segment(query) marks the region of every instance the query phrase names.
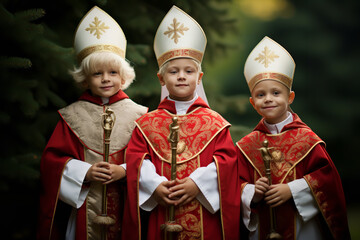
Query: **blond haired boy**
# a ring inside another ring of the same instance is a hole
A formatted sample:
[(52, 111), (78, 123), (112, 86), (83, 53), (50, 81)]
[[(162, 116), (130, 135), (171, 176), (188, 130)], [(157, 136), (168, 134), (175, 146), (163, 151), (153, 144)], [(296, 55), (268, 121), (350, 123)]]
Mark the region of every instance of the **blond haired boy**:
[[(125, 222), (123, 239), (137, 239), (144, 238), (156, 240), (166, 239), (165, 234), (172, 234), (173, 239), (239, 239), (240, 202), (237, 182), (236, 159), (235, 149), (229, 131), (230, 124), (216, 112), (210, 109), (208, 105), (197, 92), (202, 80), (201, 61), (205, 50), (206, 40), (205, 34), (197, 22), (180, 9), (173, 6), (163, 20), (158, 29), (155, 37), (154, 48), (160, 69), (158, 75), (161, 86), (167, 90), (157, 110), (147, 113), (136, 121), (137, 126), (129, 143), (127, 154), (127, 164), (128, 196), (125, 209)], [(179, 130), (179, 139), (176, 168), (176, 180), (170, 181), (170, 165), (171, 153), (170, 144), (167, 139), (170, 133), (169, 126), (174, 115), (178, 118)], [(173, 205), (175, 209), (175, 224), (181, 225), (182, 231), (174, 233), (165, 232), (160, 227), (168, 221), (168, 208)], [(150, 215), (148, 222), (144, 220), (144, 212)], [(178, 31), (184, 31), (181, 35)]]
[[(81, 21), (75, 35), (75, 50), (81, 67), (70, 72), (76, 82), (85, 89), (78, 101), (64, 108), (59, 110), (60, 119), (44, 151), (41, 161), (41, 172), (42, 190), (40, 198), (40, 206), (38, 239), (61, 239), (96, 240), (101, 239), (105, 235), (108, 240), (119, 239), (121, 232), (124, 192), (125, 185), (118, 181), (126, 176), (125, 151), (135, 125), (133, 121), (143, 115), (148, 109), (135, 103), (122, 91), (131, 84), (135, 77), (135, 71), (125, 59), (126, 39), (119, 25), (106, 13), (98, 7), (93, 7)], [(114, 113), (114, 124), (110, 136), (109, 159), (105, 163), (104, 148), (106, 142), (103, 125), (103, 116), (109, 107)], [(102, 202), (105, 197), (107, 214), (116, 222), (112, 225), (104, 226), (97, 224), (94, 220), (97, 216), (102, 214)], [(106, 28), (102, 31), (96, 32), (89, 30), (94, 21), (101, 21)], [(103, 199), (103, 184), (107, 186), (105, 195)]]

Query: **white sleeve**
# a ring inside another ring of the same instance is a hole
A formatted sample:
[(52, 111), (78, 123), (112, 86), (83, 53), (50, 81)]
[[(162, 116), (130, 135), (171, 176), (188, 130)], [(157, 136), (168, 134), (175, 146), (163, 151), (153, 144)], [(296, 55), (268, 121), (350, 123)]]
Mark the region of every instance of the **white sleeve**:
[(258, 223), (257, 216), (257, 215), (251, 211), (251, 202), (253, 198), (255, 191), (255, 185), (253, 184), (246, 184), (246, 185), (243, 190), (241, 197), (241, 210), (244, 224), (250, 232), (256, 231)]
[(157, 203), (152, 195), (155, 190), (161, 182), (169, 180), (164, 176), (161, 176), (156, 173), (156, 171), (155, 167), (152, 162), (148, 159), (144, 159), (142, 166), (141, 166), (139, 182), (139, 207), (146, 211), (150, 211), (154, 209), (157, 205)]
[(208, 165), (209, 166), (197, 168), (193, 173), (191, 173), (189, 177), (193, 180), (200, 190), (200, 192), (196, 197), (199, 201), (209, 212), (213, 213), (217, 212), (220, 208), (220, 200), (218, 188), (218, 177), (215, 162), (213, 162)]
[(75, 208), (80, 208), (84, 202), (89, 191), (89, 188), (82, 188), (83, 184), (86, 174), (88, 170), (91, 166), (91, 164), (76, 159), (72, 159), (65, 166), (61, 180), (60, 187), (59, 198), (64, 202), (70, 205)]
[(297, 209), (304, 222), (307, 222), (319, 213), (319, 208), (318, 210), (317, 204), (305, 179), (301, 178), (288, 183), (291, 192)]
[(126, 172), (126, 165), (127, 167), (126, 163), (121, 164), (119, 165), (125, 169)]

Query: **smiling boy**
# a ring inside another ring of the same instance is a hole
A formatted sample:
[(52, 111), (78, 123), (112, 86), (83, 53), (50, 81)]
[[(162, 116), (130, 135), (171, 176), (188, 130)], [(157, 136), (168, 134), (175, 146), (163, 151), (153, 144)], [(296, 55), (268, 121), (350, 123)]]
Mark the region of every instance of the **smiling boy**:
[(289, 115), (289, 105), (293, 102), (295, 95), (294, 91), (290, 91), (285, 85), (273, 80), (268, 80), (259, 82), (254, 88), (250, 98), (250, 102), (254, 108), (259, 114), (265, 118), (267, 123), (272, 124), (280, 123), (286, 119)]
[[(135, 126), (134, 121), (142, 115), (147, 112), (147, 108), (133, 102), (123, 91), (131, 84), (135, 77), (135, 71), (125, 59), (126, 40), (121, 28), (112, 17), (95, 5), (85, 16), (81, 21), (76, 32), (74, 46), (79, 62), (79, 67), (74, 69), (71, 73), (75, 81), (84, 88), (84, 92), (77, 101), (59, 110), (60, 119), (43, 153), (40, 169), (42, 188), (40, 199), (39, 227), (37, 239), (96, 240), (100, 239), (104, 230), (107, 240), (119, 239), (121, 231), (124, 191), (125, 184), (118, 181), (126, 176), (125, 165), (119, 166), (125, 162), (125, 149)], [(105, 162), (104, 146), (106, 142), (102, 118), (108, 107), (114, 112), (115, 121), (110, 138), (110, 145), (108, 162)], [(102, 213), (102, 199), (106, 199), (107, 214), (116, 221), (113, 225), (106, 227), (96, 224), (94, 218)], [(99, 20), (108, 28), (98, 36), (87, 30), (92, 23)], [(106, 196), (102, 197), (104, 183), (107, 187)]]
[[(291, 239), (350, 239), (347, 221), (345, 200), (340, 178), (335, 166), (325, 149), (325, 144), (296, 114), (291, 111), (290, 106), (294, 102), (295, 93), (291, 90), (295, 65), (294, 61), (289, 53), (281, 46), (266, 36), (253, 50), (249, 55), (245, 64), (244, 71), (245, 77), (251, 92), (250, 102), (262, 119), (252, 132), (237, 142), (237, 150), (241, 187), (242, 215), (249, 239), (266, 239), (270, 231), (270, 220), (269, 207), (274, 209), (276, 232), (280, 234), (284, 240)], [(272, 186), (265, 176), (265, 168), (260, 150), (267, 139), (271, 160), (270, 165), (272, 181)]]
[[(129, 227), (123, 231), (123, 239), (139, 239), (143, 237), (149, 239), (158, 240), (166, 238), (161, 228), (168, 218), (168, 209), (170, 205), (175, 206), (175, 222), (182, 226), (182, 231), (174, 234), (173, 239), (239, 239), (240, 201), (239, 187), (237, 183), (236, 152), (229, 131), (230, 124), (216, 112), (210, 109), (206, 102), (197, 94), (202, 78), (201, 63), (206, 44), (206, 38), (202, 29), (197, 22), (180, 9), (175, 6), (170, 10), (161, 23), (155, 36), (154, 49), (158, 61), (159, 69), (158, 76), (161, 86), (166, 88), (168, 92), (159, 105), (157, 110), (147, 113), (136, 121), (136, 127), (129, 143), (127, 154), (127, 166), (128, 197), (126, 202), (124, 224)], [(170, 181), (170, 165), (171, 153), (170, 144), (167, 139), (170, 132), (169, 127), (173, 116), (177, 116), (179, 127), (179, 140), (177, 156), (177, 176), (175, 181)], [(184, 34), (180, 35), (176, 32), (171, 36), (167, 35), (168, 29), (175, 26), (183, 29)], [(150, 213), (148, 226), (144, 227), (143, 211)], [(138, 231), (132, 231), (135, 225)]]

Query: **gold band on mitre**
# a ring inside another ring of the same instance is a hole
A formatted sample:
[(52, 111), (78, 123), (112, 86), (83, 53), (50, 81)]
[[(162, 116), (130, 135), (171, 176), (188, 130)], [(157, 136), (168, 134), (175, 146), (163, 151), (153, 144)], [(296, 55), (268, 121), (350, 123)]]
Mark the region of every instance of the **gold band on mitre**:
[(205, 33), (199, 24), (188, 14), (176, 6), (173, 6), (162, 20), (156, 32), (154, 42), (154, 50), (159, 68), (160, 68), (168, 61), (177, 58), (190, 58), (195, 60), (201, 64), (207, 41)]
[(255, 85), (264, 80), (272, 80), (277, 81), (283, 84), (288, 88), (291, 90), (292, 84), (292, 79), (287, 76), (283, 75), (284, 74), (267, 72), (266, 73), (262, 73), (258, 74), (251, 79), (248, 83), (248, 85), (251, 93)]
[(202, 53), (199, 51), (192, 49), (175, 49), (177, 50), (172, 50), (167, 52), (163, 54), (157, 59), (158, 63), (159, 68), (160, 67), (166, 62), (171, 59), (184, 57), (187, 58), (192, 58), (196, 60), (201, 63), (203, 57), (203, 53)]
[(104, 51), (112, 52), (119, 55), (120, 56), (125, 59), (125, 52), (121, 49), (120, 48), (113, 45), (94, 45), (96, 46), (91, 46), (86, 48), (79, 52), (78, 56), (77, 54), (77, 59), (79, 63), (81, 63), (83, 59), (87, 57), (89, 55), (95, 52)]

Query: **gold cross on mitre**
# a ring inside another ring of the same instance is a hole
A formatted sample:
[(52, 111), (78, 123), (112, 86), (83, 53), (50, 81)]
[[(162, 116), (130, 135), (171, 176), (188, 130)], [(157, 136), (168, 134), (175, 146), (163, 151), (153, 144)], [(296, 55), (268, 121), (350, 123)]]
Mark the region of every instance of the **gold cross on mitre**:
[[(188, 31), (189, 29), (188, 27), (184, 27), (184, 24), (181, 24), (180, 28), (179, 26), (180, 22), (177, 22), (177, 20), (175, 17), (173, 20), (173, 23), (169, 25), (173, 28), (168, 27), (168, 30), (164, 32), (164, 35), (168, 35), (169, 38), (174, 39), (174, 42), (177, 43), (178, 43), (178, 38), (182, 37), (179, 34), (179, 33), (183, 35), (184, 35), (184, 31)], [(172, 37), (170, 36), (173, 35)]]
[(103, 34), (107, 28), (108, 30), (109, 28), (109, 26), (106, 26), (104, 22), (102, 22), (97, 18), (99, 17), (95, 17), (93, 23), (95, 25), (89, 24), (89, 27), (84, 30), (89, 31), (91, 35), (94, 31), (94, 36), (98, 37), (96, 38), (99, 39), (100, 39), (101, 34)]
[(267, 46), (266, 45), (264, 49), (261, 54), (260, 52), (259, 55), (256, 59), (255, 57), (255, 61), (259, 61), (259, 63), (264, 64), (266, 69), (268, 67), (270, 63), (275, 61), (275, 58), (279, 58), (278, 54), (277, 56), (272, 50), (271, 52)]

